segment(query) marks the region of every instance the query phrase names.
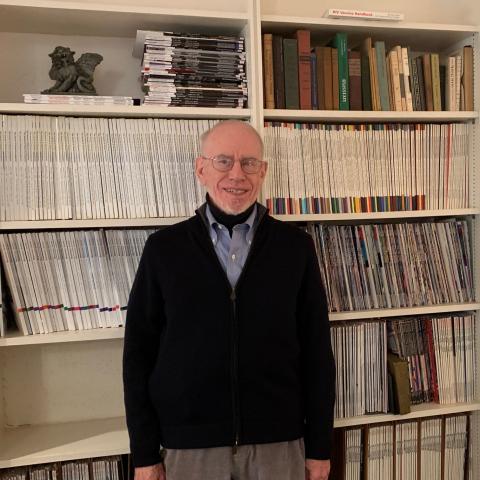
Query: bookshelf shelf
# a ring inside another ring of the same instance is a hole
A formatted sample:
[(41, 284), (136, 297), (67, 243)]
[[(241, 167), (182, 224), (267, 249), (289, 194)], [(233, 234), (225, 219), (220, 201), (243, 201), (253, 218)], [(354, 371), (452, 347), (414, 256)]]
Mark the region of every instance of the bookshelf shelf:
[(264, 114), (265, 120), (292, 121), (317, 121), (340, 122), (445, 122), (472, 121), (478, 118), (478, 112), (474, 111), (470, 112), (462, 111), (458, 112), (444, 111), (433, 112), (429, 111), (404, 112), (386, 111), (348, 111), (326, 110), (296, 110), (274, 109), (265, 109)]
[(0, 103), (0, 114), (13, 114), (58, 115), (96, 117), (117, 117), (140, 118), (184, 118), (207, 119), (248, 119), (251, 114), (250, 109), (218, 108), (161, 107), (149, 105), (135, 106), (114, 106), (110, 105), (100, 106), (93, 105), (89, 106), (79, 105), (48, 105), (16, 103)]
[[(2, 448), (0, 459), (0, 468), (6, 468), (26, 465), (128, 453), (129, 452), (128, 437), (124, 416), (114, 418), (65, 423), (8, 428), (4, 430), (2, 439), (7, 448)], [(414, 406), (411, 413), (404, 415), (382, 414), (368, 415), (335, 420), (335, 428), (386, 422), (406, 420), (447, 414), (480, 411), (480, 403), (462, 403), (450, 405), (440, 405), (431, 403)]]
[(18, 332), (10, 333), (6, 337), (0, 338), (0, 347), (31, 345), (37, 345), (59, 343), (96, 341), (101, 340), (112, 340), (124, 338), (124, 327), (116, 327), (114, 328), (105, 328), (80, 331), (69, 331), (25, 336)]
[(2, 439), (2, 448), (0, 452), (0, 469), (5, 468), (26, 465), (121, 454), (129, 453), (128, 436), (124, 417), (113, 418), (31, 426), (24, 426), (13, 428), (4, 428)]
[(447, 405), (442, 405), (434, 403), (429, 403), (412, 406), (411, 413), (403, 415), (385, 414), (379, 414), (367, 415), (342, 419), (336, 419), (334, 424), (336, 428), (379, 423), (385, 422), (409, 420), (440, 415), (480, 411), (480, 403), (476, 402), (472, 403), (459, 403)]
[(378, 318), (383, 318), (403, 316), (422, 315), (444, 313), (449, 313), (467, 311), (475, 311), (480, 310), (480, 303), (471, 302), (473, 303), (448, 304), (427, 306), (383, 309), (362, 310), (343, 312), (330, 312), (329, 317), (330, 321), (345, 321)]
[(480, 213), (480, 209), (476, 208), (468, 209), (427, 210), (407, 211), (385, 212), (357, 213), (329, 214), (312, 214), (290, 215), (274, 215), (277, 219), (285, 221), (294, 222), (344, 222), (379, 221), (397, 219), (431, 218), (438, 217), (455, 217), (477, 215)]
[(160, 24), (165, 30), (184, 29), (202, 31), (206, 29), (212, 32), (238, 31), (244, 27), (248, 20), (248, 14), (244, 12), (212, 11), (204, 10), (163, 8), (154, 6), (128, 5), (119, 5), (87, 2), (83, 3), (72, 1), (53, 1), (43, 0), (39, 1), (3, 0), (0, 4), (0, 31), (5, 32), (57, 34), (62, 35), (81, 35), (111, 37), (135, 37), (137, 29), (141, 30), (158, 29)]
[[(60, 343), (98, 341), (124, 339), (124, 327), (113, 328), (95, 329), (80, 331), (71, 331), (32, 335), (24, 336), (18, 332), (10, 333), (5, 337), (0, 339), (0, 347), (10, 347), (26, 345), (40, 345)], [(480, 303), (467, 303), (463, 304), (451, 304), (417, 307), (394, 309), (383, 309), (347, 312), (333, 312), (329, 314), (330, 321), (334, 322), (376, 318), (383, 318), (414, 315), (445, 313), (480, 310)]]
[[(122, 228), (151, 227), (171, 225), (185, 220), (189, 217), (162, 217), (160, 218), (109, 219), (73, 220), (6, 221), (0, 223), (0, 231), (48, 230), (55, 229), (78, 229), (101, 228)], [(278, 219), (289, 222), (347, 222), (370, 221), (382, 221), (394, 219), (404, 219), (471, 216), (480, 214), (480, 209), (476, 208), (468, 209), (434, 210), (393, 212), (378, 212), (353, 214), (349, 213), (343, 214), (277, 215), (272, 216)]]
[(103, 219), (81, 220), (60, 220), (22, 221), (0, 222), (0, 231), (5, 230), (39, 230), (62, 229), (77, 229), (100, 228), (123, 228), (146, 227), (152, 227), (170, 225), (177, 223), (184, 220), (189, 217), (164, 217), (162, 218), (146, 218), (124, 219)]

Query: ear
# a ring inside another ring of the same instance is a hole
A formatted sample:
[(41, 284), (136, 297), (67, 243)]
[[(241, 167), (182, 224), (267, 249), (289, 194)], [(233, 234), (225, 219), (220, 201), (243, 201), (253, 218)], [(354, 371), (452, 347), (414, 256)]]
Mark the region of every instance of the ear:
[(260, 178), (263, 180), (265, 178), (267, 171), (268, 167), (268, 163), (264, 161), (261, 168), (260, 173)]
[(204, 173), (205, 163), (203, 158), (198, 156), (195, 160), (195, 172), (197, 177), (202, 185), (205, 186), (205, 182)]

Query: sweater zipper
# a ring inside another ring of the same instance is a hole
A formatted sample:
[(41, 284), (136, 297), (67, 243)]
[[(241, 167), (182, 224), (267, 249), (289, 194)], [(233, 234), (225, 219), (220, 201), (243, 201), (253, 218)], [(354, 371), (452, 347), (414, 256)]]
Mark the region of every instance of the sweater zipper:
[(239, 442), (239, 420), (240, 416), (238, 399), (239, 395), (238, 382), (238, 330), (236, 310), (236, 293), (235, 288), (232, 288), (230, 297), (232, 304), (233, 312), (232, 335), (232, 384), (232, 402), (234, 417), (234, 427), (233, 446), (232, 453), (236, 455)]
[[(236, 307), (236, 287), (231, 287), (228, 277), (210, 240), (209, 245), (228, 284), (231, 288), (230, 299), (232, 303), (233, 316), (232, 329), (232, 405), (234, 417), (234, 425), (232, 453), (236, 455), (240, 441), (240, 411), (239, 402), (238, 379), (238, 327)], [(253, 247), (256, 242), (257, 235), (255, 234), (254, 238), (241, 273), (237, 281), (236, 286), (238, 286), (240, 279), (243, 278), (246, 267), (250, 259)], [(209, 239), (209, 225), (207, 219), (200, 213)], [(266, 215), (266, 211), (260, 217), (256, 226), (257, 232)]]

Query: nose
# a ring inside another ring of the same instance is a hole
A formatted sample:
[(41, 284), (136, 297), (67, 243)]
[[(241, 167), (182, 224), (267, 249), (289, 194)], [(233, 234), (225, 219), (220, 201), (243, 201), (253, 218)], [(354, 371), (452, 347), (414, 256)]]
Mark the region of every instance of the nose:
[(238, 180), (243, 179), (245, 178), (245, 174), (242, 169), (239, 161), (235, 161), (232, 168), (229, 172), (229, 179), (234, 180)]

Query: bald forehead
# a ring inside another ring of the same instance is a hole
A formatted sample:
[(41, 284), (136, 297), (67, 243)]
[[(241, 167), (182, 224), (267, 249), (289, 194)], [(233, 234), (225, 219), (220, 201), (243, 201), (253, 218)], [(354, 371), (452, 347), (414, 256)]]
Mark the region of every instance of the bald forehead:
[(259, 149), (262, 157), (263, 157), (263, 142), (258, 132), (248, 123), (237, 120), (226, 120), (228, 121), (219, 122), (210, 129), (202, 134), (200, 138), (201, 147), (202, 151), (206, 148), (210, 147), (212, 143), (214, 144), (218, 142), (225, 143), (230, 141), (233, 143), (238, 135), (242, 135), (242, 138), (246, 138), (250, 142), (254, 143)]

